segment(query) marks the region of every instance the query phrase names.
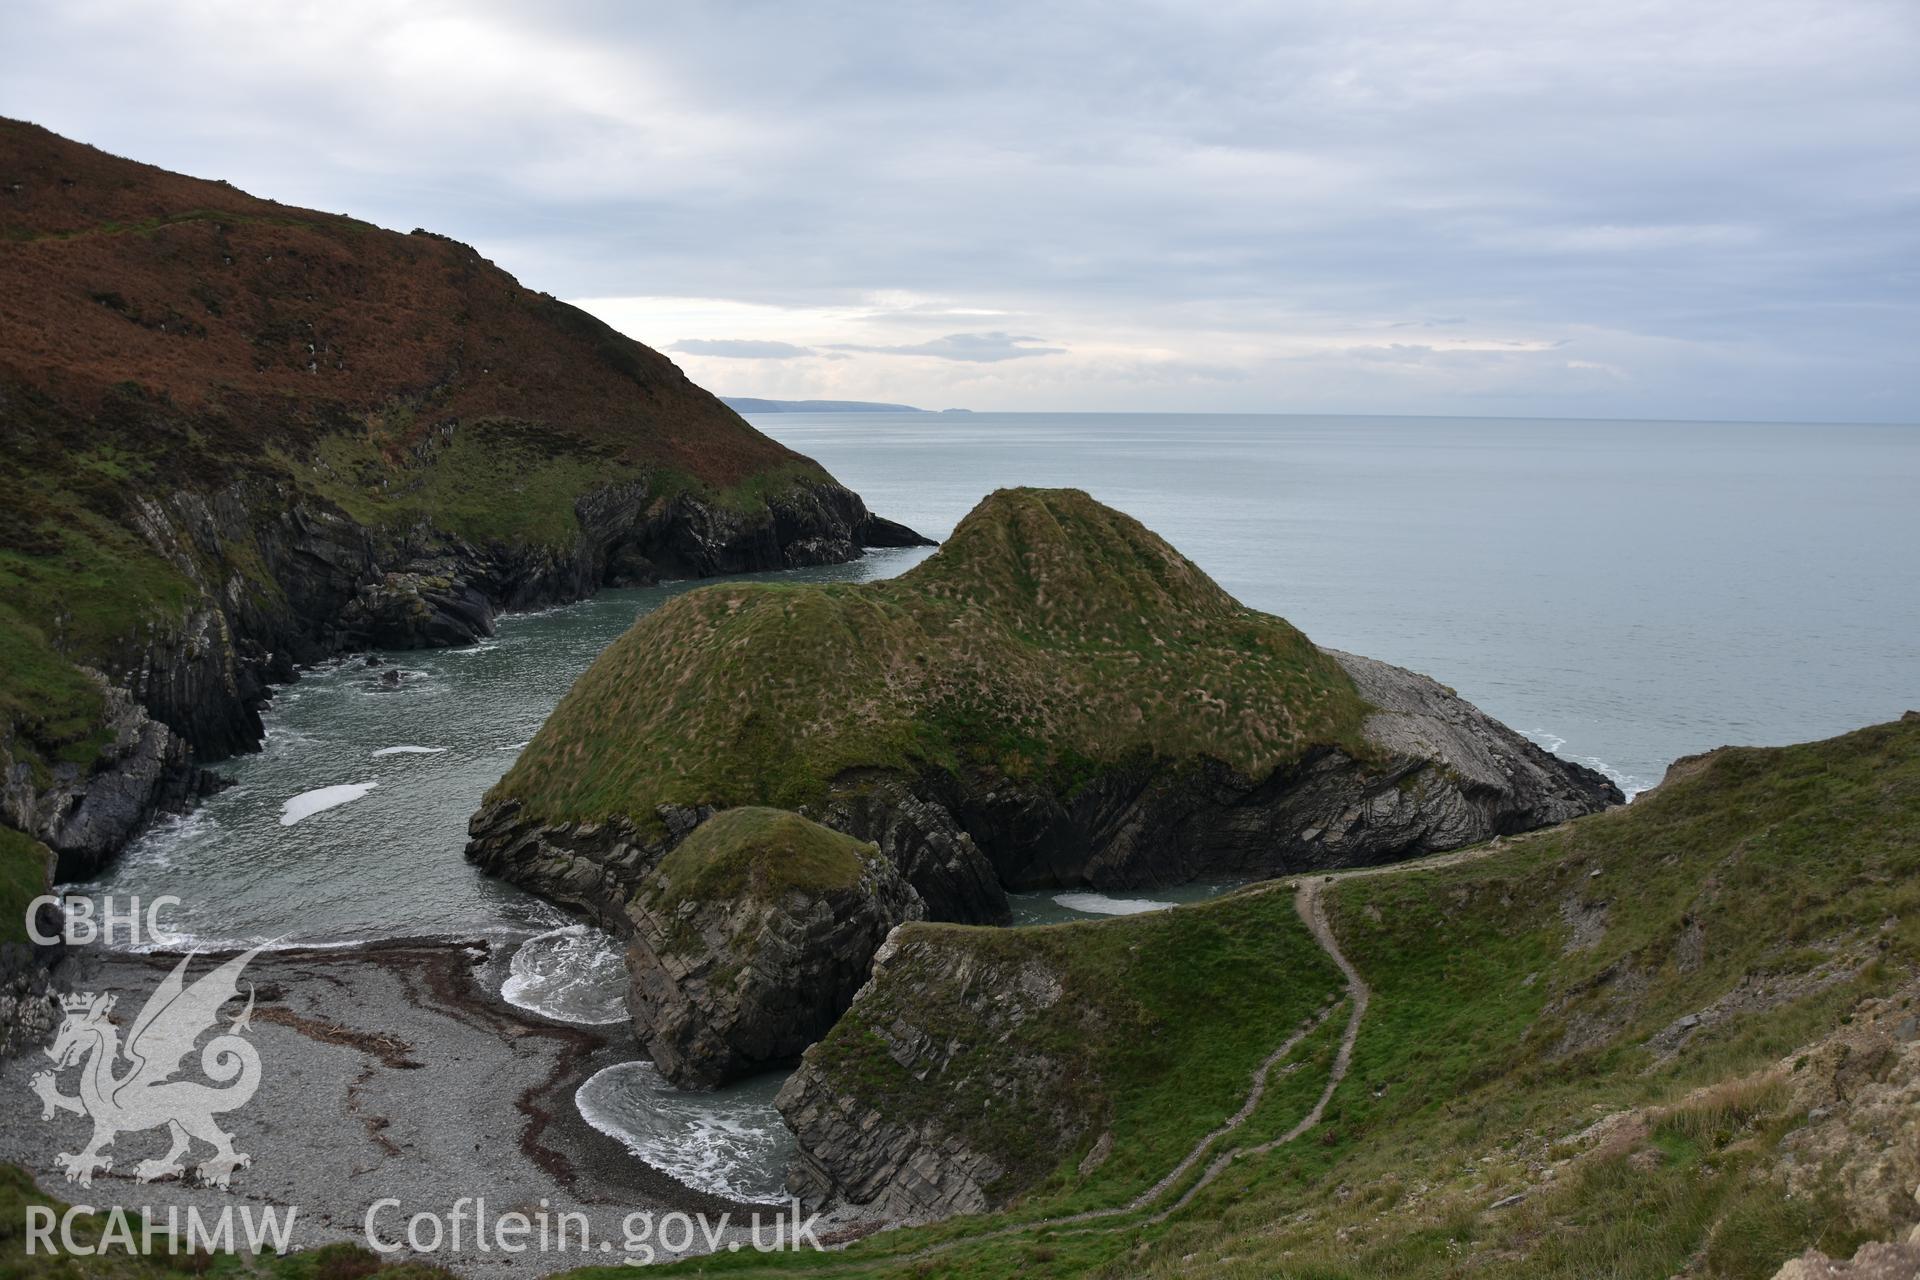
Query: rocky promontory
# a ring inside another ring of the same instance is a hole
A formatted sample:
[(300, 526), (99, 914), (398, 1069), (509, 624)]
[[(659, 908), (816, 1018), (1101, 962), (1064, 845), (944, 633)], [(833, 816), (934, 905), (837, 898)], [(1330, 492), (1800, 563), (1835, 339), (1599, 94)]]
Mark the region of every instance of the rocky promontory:
[(496, 612), (580, 598), (603, 586), (850, 560), (865, 547), (923, 543), (911, 530), (877, 517), (815, 463), (762, 435), (663, 357), (572, 306), (527, 288), (466, 245), (422, 231), (405, 235), (114, 157), (18, 121), (0, 121), (0, 513), (0, 818), (54, 848), (64, 876), (86, 874), (158, 808), (206, 785), (192, 766), (256, 747), (272, 684), (295, 678), (299, 666), (354, 648), (458, 645), (492, 632)]
[(925, 910), (917, 894), (878, 848), (783, 811), (744, 806), (722, 812), (701, 825), (649, 874), (628, 905), (629, 1006), (636, 1034), (664, 1076), (682, 1087), (707, 1087), (793, 1060), (828, 1031), (868, 976), (868, 960), (894, 925), (921, 917)]
[[(923, 1217), (993, 1205), (1101, 1123), (1077, 1037), (1106, 1038), (1139, 1012), (1106, 983), (1139, 979), (1140, 938), (1162, 936), (1156, 924), (1061, 935), (1086, 953), (1007, 956), (992, 930), (888, 929), (906, 920), (1004, 924), (1008, 889), (1047, 886), (1126, 888), (1377, 863), (1562, 822), (1621, 801), (1605, 778), (1541, 750), (1430, 679), (1376, 661), (1320, 649), (1284, 620), (1244, 608), (1144, 526), (1076, 491), (1004, 490), (985, 498), (937, 553), (897, 579), (862, 585), (722, 584), (687, 593), (643, 618), (584, 673), (470, 823), (469, 858), (594, 920), (628, 940), (631, 1013), (658, 1066), (677, 1083), (713, 1084), (796, 1054), (828, 1032), (781, 1099), (804, 1152), (795, 1187)], [(964, 1056), (1037, 1034), (1054, 1050), (1021, 1049), (986, 1076), (963, 1064), (986, 1112), (1014, 1116), (1027, 1134), (967, 1135), (843, 1085), (900, 1072), (936, 1091)], [(1237, 907), (1211, 915), (1237, 921), (1229, 950), (1260, 947)], [(1189, 937), (1186, 955), (1152, 949), (1170, 970), (1203, 962)], [(878, 949), (872, 982), (836, 1027)], [(807, 870), (834, 848), (832, 877)]]
[[(1437, 1220), (1475, 1223), (1478, 1273), (1519, 1258), (1518, 1274), (1576, 1274), (1615, 1243), (1604, 1207), (1624, 1195), (1679, 1236), (1659, 1269), (1770, 1275), (1782, 1254), (1817, 1249), (1781, 1275), (1851, 1274), (1830, 1262), (1872, 1237), (1909, 1238), (1920, 1159), (1920, 991), (1915, 982), (1914, 875), (1920, 854), (1920, 715), (1822, 741), (1775, 748), (1724, 748), (1682, 760), (1632, 805), (1415, 864), (1264, 882), (1207, 902), (1100, 922), (1005, 930), (907, 923), (890, 936), (847, 1014), (804, 1058), (777, 1101), (800, 1143), (789, 1186), (809, 1200), (846, 1201), (906, 1222), (1010, 1207), (1063, 1226), (1091, 1204), (1106, 1214), (1174, 1209), (1195, 1179), (1215, 1178), (1145, 1267), (1185, 1275), (1196, 1223), (1222, 1224), (1212, 1248), (1249, 1258), (1247, 1275), (1284, 1272), (1300, 1260), (1412, 1255)], [(1388, 1210), (1355, 1196), (1364, 1168), (1395, 1189)], [(1401, 1181), (1445, 1200), (1439, 1219), (1399, 1200)], [(1859, 1254), (1905, 1277), (1897, 1244)]]
[(1431, 680), (1372, 660), (1323, 651), (1283, 620), (1242, 606), (1144, 526), (1076, 491), (1005, 490), (986, 497), (937, 553), (896, 580), (853, 586), (721, 585), (686, 594), (641, 620), (582, 676), (472, 821), (469, 855), (487, 869), (619, 928), (619, 908), (681, 835), (674, 816), (749, 804), (794, 809), (883, 848), (926, 903), (930, 919), (1002, 923), (1006, 888), (1083, 885), (1119, 889), (1384, 861), (1547, 825), (1621, 801), (1601, 775), (1547, 753)]

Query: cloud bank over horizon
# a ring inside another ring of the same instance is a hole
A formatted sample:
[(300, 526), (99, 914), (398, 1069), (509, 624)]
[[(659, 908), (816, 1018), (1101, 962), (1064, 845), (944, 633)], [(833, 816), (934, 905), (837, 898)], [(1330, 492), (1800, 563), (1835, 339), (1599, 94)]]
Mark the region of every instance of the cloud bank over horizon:
[(465, 239), (531, 286), (571, 300), (677, 359), (700, 383), (724, 394), (893, 401), (990, 409), (1108, 409), (1920, 421), (1920, 9), (1905, 0), (1704, 0), (1697, 4), (1474, 0), (1440, 9), (1412, 0), (1292, 6), (1143, 3), (644, 7), (606, 2), (245, 5), (26, 0), (0, 11), (0, 42), (12, 52), (0, 110), (118, 153), (279, 199)]

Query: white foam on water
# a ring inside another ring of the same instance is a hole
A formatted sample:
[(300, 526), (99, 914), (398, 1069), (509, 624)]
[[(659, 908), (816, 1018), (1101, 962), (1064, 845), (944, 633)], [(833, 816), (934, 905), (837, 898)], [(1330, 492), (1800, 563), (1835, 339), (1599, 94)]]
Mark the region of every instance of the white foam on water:
[(1581, 762), (1601, 773), (1618, 787), (1627, 801), (1631, 802), (1640, 794), (1653, 788), (1657, 783), (1624, 772), (1595, 756), (1579, 757)]
[(556, 1020), (592, 1025), (606, 1025), (624, 1021), (628, 1015), (625, 1000), (627, 973), (619, 948), (609, 934), (584, 924), (572, 924), (532, 937), (518, 947), (511, 958), (509, 975), (501, 986), (501, 997), (515, 1006)]
[(498, 747), (495, 750), (506, 751), (516, 751), (521, 750), (530, 744), (530, 740)]
[(1542, 729), (1523, 730), (1523, 735), (1548, 752), (1557, 754), (1561, 747), (1565, 745), (1567, 740), (1563, 737)]
[(1055, 895), (1053, 901), (1062, 908), (1092, 914), (1118, 916), (1139, 914), (1172, 908), (1176, 903), (1142, 899), (1121, 899), (1094, 892), (1069, 892)]
[(586, 1081), (575, 1094), (576, 1107), (589, 1125), (626, 1146), (633, 1155), (693, 1189), (749, 1202), (785, 1203), (785, 1168), (795, 1148), (794, 1139), (772, 1102), (780, 1082), (777, 1078), (760, 1078), (710, 1092), (683, 1091), (670, 1086), (649, 1061), (636, 1061), (609, 1066)]
[(299, 794), (284, 802), (279, 822), (281, 826), (290, 826), (316, 813), (360, 799), (377, 786), (375, 781), (361, 783), (342, 784), (316, 789)]
[[(1588, 755), (1570, 758), (1599, 772), (1615, 784), (1629, 803), (1638, 795), (1654, 787), (1656, 782), (1623, 772), (1597, 756)], [(1550, 753), (1558, 755), (1568, 739), (1543, 729), (1523, 730), (1523, 735)]]
[(375, 758), (403, 754), (436, 754), (444, 752), (449, 749), (445, 747), (427, 747), (411, 745), (401, 745), (374, 750), (370, 755)]

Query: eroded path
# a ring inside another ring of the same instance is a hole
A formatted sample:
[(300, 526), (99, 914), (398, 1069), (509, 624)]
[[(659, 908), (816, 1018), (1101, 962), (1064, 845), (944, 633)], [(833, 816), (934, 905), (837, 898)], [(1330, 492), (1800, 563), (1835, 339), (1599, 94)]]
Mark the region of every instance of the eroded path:
[(1293, 890), (1295, 910), (1324, 953), (1333, 961), (1345, 979), (1345, 998), (1294, 1030), (1253, 1072), (1246, 1097), (1238, 1111), (1200, 1140), (1167, 1175), (1125, 1204), (1012, 1224), (987, 1232), (958, 1237), (907, 1254), (878, 1258), (859, 1266), (861, 1270), (915, 1262), (970, 1245), (1039, 1231), (1078, 1227), (1088, 1231), (1112, 1230), (1097, 1224), (1151, 1210), (1227, 1137), (1245, 1125), (1260, 1107), (1272, 1073), (1344, 1003), (1348, 1017), (1327, 1081), (1311, 1109), (1283, 1135), (1255, 1146), (1235, 1148), (1215, 1155), (1201, 1174), (1174, 1199), (1133, 1225), (1158, 1225), (1183, 1209), (1237, 1160), (1266, 1154), (1298, 1140), (1320, 1124), (1331, 1099), (1350, 1071), (1354, 1049), (1372, 995), (1371, 988), (1341, 948), (1325, 910), (1324, 890), (1338, 881), (1386, 875), (1414, 874), (1472, 862), (1513, 845), (1515, 837), (1409, 861), (1285, 878), (1247, 891), (1258, 894)]

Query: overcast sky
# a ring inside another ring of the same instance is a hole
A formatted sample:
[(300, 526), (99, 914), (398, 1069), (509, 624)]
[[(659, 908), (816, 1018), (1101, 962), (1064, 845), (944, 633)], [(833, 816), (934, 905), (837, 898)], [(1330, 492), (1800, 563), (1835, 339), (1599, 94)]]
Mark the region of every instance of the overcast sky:
[(1920, 2), (1905, 0), (1212, 3), (788, 4), (467, 3), (11, 0), (0, 11), (0, 110), (125, 155), (400, 229), (424, 226), (470, 242), (532, 287), (575, 301), (677, 360), (720, 393), (899, 400), (933, 406), (1920, 421)]

